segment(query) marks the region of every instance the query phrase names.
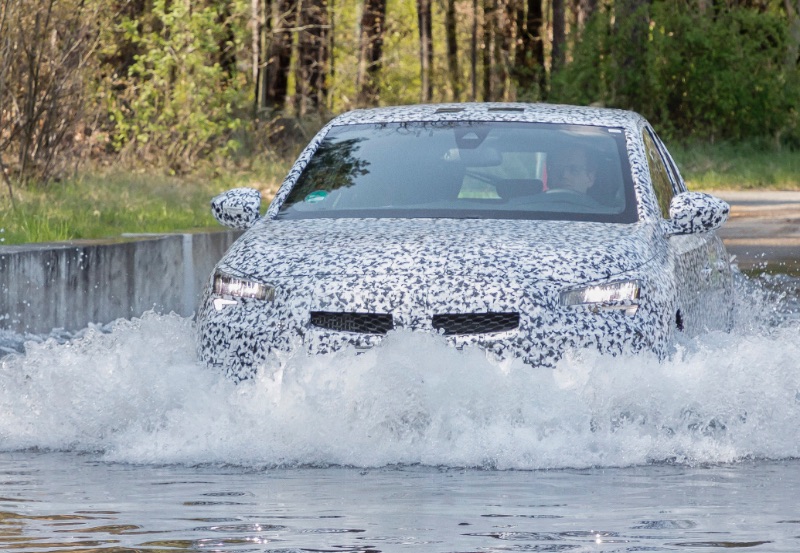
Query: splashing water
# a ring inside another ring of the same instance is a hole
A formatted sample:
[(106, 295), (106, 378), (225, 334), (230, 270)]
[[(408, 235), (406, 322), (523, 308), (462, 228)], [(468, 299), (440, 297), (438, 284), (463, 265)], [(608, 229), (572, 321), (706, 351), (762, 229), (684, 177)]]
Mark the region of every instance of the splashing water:
[(140, 319), (118, 321), (105, 329), (89, 329), (70, 341), (54, 339), (26, 343), (25, 352), (0, 358), (0, 450), (44, 449), (96, 453), (106, 460), (147, 464), (232, 464), (250, 467), (309, 465), (380, 466), (402, 464), (518, 469), (637, 465), (662, 462), (696, 464), (731, 462), (752, 458), (779, 459), (800, 457), (800, 352), (797, 279), (764, 277), (751, 280), (741, 277), (738, 327), (731, 333), (713, 333), (681, 344), (672, 359), (662, 363), (649, 356), (613, 357), (584, 352), (564, 358), (554, 370), (535, 369), (518, 362), (496, 363), (478, 349), (456, 350), (445, 345), (440, 337), (401, 331), (390, 333), (379, 347), (357, 356), (351, 350), (317, 358), (297, 354), (253, 381), (236, 385), (196, 363), (192, 321), (175, 315), (146, 314)]

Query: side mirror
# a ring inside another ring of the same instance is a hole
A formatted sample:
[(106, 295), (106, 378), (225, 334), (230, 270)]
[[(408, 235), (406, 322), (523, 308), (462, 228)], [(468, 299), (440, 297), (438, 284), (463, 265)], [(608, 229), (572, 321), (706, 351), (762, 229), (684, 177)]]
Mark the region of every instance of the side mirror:
[(213, 198), (211, 202), (212, 213), (214, 217), (221, 225), (238, 230), (245, 230), (251, 227), (260, 217), (261, 195), (259, 191), (251, 188), (236, 188), (227, 191)]
[(712, 231), (718, 229), (727, 221), (730, 211), (729, 205), (724, 201), (709, 194), (697, 192), (684, 192), (673, 197), (670, 206), (669, 234), (691, 234)]

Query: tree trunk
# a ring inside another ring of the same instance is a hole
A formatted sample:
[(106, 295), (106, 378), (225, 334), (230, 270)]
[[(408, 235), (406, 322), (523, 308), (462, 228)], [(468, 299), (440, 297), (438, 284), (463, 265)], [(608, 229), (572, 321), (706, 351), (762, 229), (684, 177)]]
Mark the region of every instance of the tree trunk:
[(418, 22), (420, 46), (421, 98), (421, 103), (427, 103), (431, 101), (433, 89), (432, 77), (433, 59), (432, 18), (432, 5), (431, 0), (417, 0)]
[(477, 73), (478, 43), (478, 32), (479, 28), (478, 15), (478, 0), (472, 0), (472, 7), (473, 14), (472, 21), (472, 29), (470, 45), (471, 84), (471, 101), (477, 101), (477, 85), (478, 77)]
[(800, 0), (784, 0), (784, 5), (789, 23), (789, 36), (787, 42), (787, 49), (786, 53), (785, 64), (787, 71), (793, 72), (797, 70), (800, 63)]
[(553, 36), (552, 41), (551, 64), (551, 72), (554, 73), (563, 66), (565, 61), (566, 29), (564, 0), (552, 0), (552, 30)]
[(483, 101), (494, 101), (493, 90), (493, 80), (494, 66), (493, 51), (494, 53), (496, 5), (495, 0), (483, 0), (483, 25), (482, 48), (483, 84)]
[[(329, 0), (328, 12), (329, 22), (328, 42), (327, 46), (328, 50), (328, 82), (335, 82), (335, 74), (336, 70), (335, 61), (335, 54), (336, 20), (336, 7), (335, 0)], [(326, 87), (326, 105), (329, 112), (333, 110), (333, 99), (329, 88)]]
[(298, 52), (296, 67), (296, 110), (301, 117), (311, 111), (316, 111), (325, 106), (327, 93), (328, 41), (328, 23), (327, 0), (305, 0), (299, 13)]
[(452, 93), (454, 101), (461, 101), (462, 91), (459, 67), (457, 36), (457, 28), (455, 0), (447, 0), (445, 19), (446, 42), (448, 69), (448, 74)]
[(497, 58), (500, 68), (500, 74), (498, 75), (500, 86), (498, 93), (498, 98), (506, 101), (514, 100), (514, 91), (511, 86), (511, 75), (513, 68), (513, 58), (516, 24), (515, 24), (517, 13), (516, 4), (517, 0), (500, 0), (500, 7), (498, 11), (498, 36), (497, 47), (498, 51)]
[(546, 98), (546, 79), (544, 45), (544, 24), (542, 0), (527, 0), (524, 22), (518, 21), (518, 26), (522, 27), (519, 36), (515, 67), (518, 88), (528, 91), (536, 91), (535, 97), (542, 99)]
[[(524, 0), (509, 0), (513, 2), (513, 9), (516, 11), (514, 20), (515, 26), (514, 63), (513, 72), (518, 84), (520, 84), (520, 76), (524, 74), (524, 70), (527, 53), (523, 50), (526, 31), (526, 26), (525, 5)], [(523, 75), (522, 83), (524, 87), (524, 76)]]
[(574, 19), (579, 30), (583, 29), (588, 21), (595, 12), (597, 8), (597, 0), (573, 0), (573, 7)]
[(224, 73), (224, 81), (221, 85), (225, 86), (230, 83), (236, 72), (235, 34), (232, 26), (231, 15), (232, 15), (230, 1), (229, 0), (220, 3), (216, 22), (222, 25), (224, 31), (218, 40), (218, 62)]
[(386, 0), (365, 0), (361, 21), (359, 70), (358, 75), (358, 104), (368, 106), (377, 105), (380, 94), (380, 76), (382, 68), (382, 60), (386, 13)]
[(292, 30), (293, 24), (296, 19), (296, 0), (272, 0), (270, 8), (268, 31), (272, 31), (265, 68), (264, 69), (263, 100), (262, 108), (278, 111), (282, 111), (285, 107), (288, 88), (288, 79), (290, 68), (292, 52)]
[(262, 22), (260, 4), (260, 0), (251, 0), (250, 11), (251, 43), (251, 52), (252, 76), (253, 82), (256, 88), (255, 98), (259, 99), (259, 72), (261, 60), (261, 50)]
[(646, 53), (649, 28), (649, 0), (618, 0), (615, 6), (615, 18), (616, 48), (615, 55), (619, 68), (616, 85), (617, 98), (616, 102), (619, 107), (646, 112), (647, 92), (645, 87), (646, 83), (647, 65)]
[[(11, 61), (11, 56), (9, 55), (13, 49), (6, 30), (8, 23), (10, 8), (10, 0), (4, 0), (3, 5), (2, 13), (0, 17), (0, 102), (4, 102), (6, 98), (5, 93), (5, 87), (6, 77)], [(12, 208), (16, 209), (14, 191), (7, 167), (3, 161), (3, 153), (5, 144), (2, 139), (3, 134), (11, 134), (8, 132), (3, 132), (5, 127), (4, 116), (4, 111), (0, 109), (0, 175), (7, 187), (9, 198)]]

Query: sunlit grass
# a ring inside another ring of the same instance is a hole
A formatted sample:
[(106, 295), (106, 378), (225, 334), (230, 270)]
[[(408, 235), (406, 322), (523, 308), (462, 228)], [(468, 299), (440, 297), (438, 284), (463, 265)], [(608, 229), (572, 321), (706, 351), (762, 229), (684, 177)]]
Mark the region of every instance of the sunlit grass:
[(7, 194), (0, 197), (0, 245), (114, 237), (127, 233), (163, 233), (208, 228), (220, 228), (211, 215), (208, 202), (213, 196), (227, 189), (239, 186), (249, 186), (261, 190), (267, 203), (273, 196), (288, 169), (289, 162), (264, 163), (254, 169), (208, 177), (196, 176), (180, 178), (153, 173), (109, 172), (85, 174), (73, 179), (41, 186), (26, 186), (15, 189), (15, 208), (12, 207)]
[(676, 147), (670, 144), (670, 149), (675, 158), (690, 189), (695, 190), (759, 190), (800, 190), (800, 151), (757, 144), (696, 144), (691, 146)]

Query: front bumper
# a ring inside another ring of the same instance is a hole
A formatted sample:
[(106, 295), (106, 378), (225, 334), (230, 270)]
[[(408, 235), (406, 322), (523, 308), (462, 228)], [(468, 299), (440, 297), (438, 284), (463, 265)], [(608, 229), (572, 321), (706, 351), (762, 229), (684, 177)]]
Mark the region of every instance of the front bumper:
[(337, 313), (374, 313), (391, 315), (392, 328), (439, 334), (443, 332), (434, 321), (443, 314), (518, 314), (517, 325), (512, 328), (482, 332), (480, 327), (471, 329), (469, 334), (442, 335), (442, 340), (453, 347), (477, 346), (501, 358), (518, 358), (532, 366), (553, 367), (567, 350), (588, 348), (615, 355), (650, 350), (661, 356), (666, 355), (671, 339), (670, 317), (649, 298), (644, 296), (640, 309), (632, 316), (620, 311), (595, 312), (585, 307), (564, 307), (558, 301), (564, 285), (551, 282), (522, 285), (488, 278), (454, 279), (445, 286), (431, 286), (399, 277), (385, 278), (344, 277), (330, 280), (315, 279), (313, 283), (294, 280), (274, 283), (276, 293), (273, 303), (242, 297), (218, 310), (214, 305), (215, 295), (207, 290), (198, 315), (198, 353), (201, 360), (236, 381), (251, 378), (261, 366), (297, 351), (326, 355), (349, 347), (359, 351), (377, 346), (385, 338), (382, 333), (322, 328), (312, 323), (312, 312)]

